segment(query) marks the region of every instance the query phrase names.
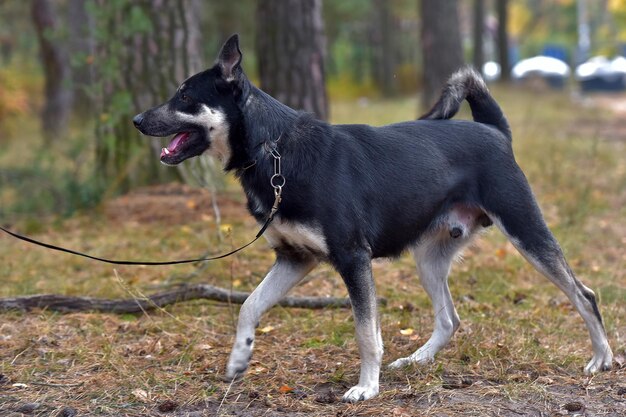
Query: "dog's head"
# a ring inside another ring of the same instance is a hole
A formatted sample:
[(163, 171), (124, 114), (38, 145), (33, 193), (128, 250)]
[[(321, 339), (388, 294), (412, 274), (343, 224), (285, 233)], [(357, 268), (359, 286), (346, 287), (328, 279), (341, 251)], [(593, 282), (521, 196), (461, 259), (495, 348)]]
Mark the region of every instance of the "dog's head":
[(189, 158), (199, 155), (209, 150), (226, 164), (230, 156), (230, 142), (229, 135), (234, 119), (239, 112), (237, 103), (241, 96), (246, 80), (240, 65), (242, 56), (237, 35), (233, 35), (222, 47), (216, 63), (213, 67), (192, 76), (181, 84), (172, 98), (162, 104), (137, 115), (133, 119), (134, 126), (145, 135), (160, 137), (174, 135), (168, 146), (161, 150), (160, 161), (168, 165), (176, 165)]

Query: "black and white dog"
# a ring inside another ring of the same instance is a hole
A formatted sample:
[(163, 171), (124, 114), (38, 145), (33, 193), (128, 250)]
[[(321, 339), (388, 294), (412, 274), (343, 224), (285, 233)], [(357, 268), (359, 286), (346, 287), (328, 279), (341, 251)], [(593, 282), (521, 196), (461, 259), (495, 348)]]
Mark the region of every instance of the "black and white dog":
[[(244, 374), (251, 357), (256, 328), (261, 317), (322, 260), (333, 265), (345, 281), (352, 305), (361, 362), (360, 382), (345, 393), (344, 401), (365, 400), (377, 395), (383, 349), (371, 263), (372, 258), (397, 256), (407, 249), (413, 253), (422, 284), (433, 302), (435, 325), (431, 338), (411, 355), (391, 363), (391, 368), (430, 362), (452, 337), (460, 323), (446, 281), (454, 257), (479, 230), (494, 223), (537, 270), (547, 277), (567, 295), (586, 323), (593, 347), (593, 357), (585, 369), (586, 374), (611, 368), (612, 354), (593, 291), (582, 284), (571, 271), (558, 244), (547, 227), (525, 177), (514, 159), (508, 122), (478, 74), (466, 68), (453, 75), (433, 109), (419, 120), (378, 127), (363, 125), (330, 125), (287, 107), (251, 84), (242, 70), (238, 38), (236, 34), (225, 43), (214, 66), (185, 80), (169, 101), (136, 116), (133, 123), (143, 134), (160, 137), (175, 135), (170, 144), (162, 150), (161, 161), (171, 166), (208, 151), (223, 162), (225, 171), (233, 172), (242, 184), (251, 214), (262, 224), (267, 218), (275, 200), (270, 180), (274, 172), (273, 145), (282, 156), (282, 172), (286, 181), (279, 208), (265, 235), (277, 254), (274, 266), (241, 308), (234, 346), (227, 365), (226, 377), (230, 379)], [(451, 120), (463, 100), (469, 101), (474, 121)]]

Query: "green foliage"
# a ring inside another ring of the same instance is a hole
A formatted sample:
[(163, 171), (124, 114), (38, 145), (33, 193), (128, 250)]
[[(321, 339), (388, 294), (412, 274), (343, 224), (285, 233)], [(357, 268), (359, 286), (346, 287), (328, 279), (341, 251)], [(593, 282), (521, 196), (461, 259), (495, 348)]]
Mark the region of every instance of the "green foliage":
[(127, 30), (120, 33), (124, 36), (131, 36), (135, 34), (150, 34), (153, 30), (153, 26), (152, 22), (146, 12), (142, 8), (135, 4), (130, 6), (128, 25), (124, 25), (124, 29)]
[[(568, 49), (571, 59), (575, 58), (578, 36), (577, 27), (578, 21), (577, 0), (546, 1), (528, 0), (511, 0), (510, 4), (511, 36), (519, 44), (522, 57), (540, 54), (546, 44), (558, 45)], [(591, 33), (592, 48), (592, 54), (604, 54), (610, 56), (615, 54), (625, 39), (626, 27), (626, 10), (624, 0), (596, 1), (587, 0), (586, 3)]]
[[(93, 207), (99, 203), (104, 191), (96, 173), (91, 169), (93, 148), (91, 136), (87, 135), (75, 134), (71, 140), (66, 140), (61, 149), (53, 150), (44, 144), (38, 144), (36, 140), (30, 140), (25, 143), (24, 151), (13, 148), (17, 153), (11, 152), (3, 159), (0, 180), (2, 187), (0, 194), (3, 203), (0, 207), (0, 214), (6, 218), (21, 216), (26, 219), (34, 219), (39, 215), (53, 213), (59, 216), (69, 216), (78, 211)], [(37, 230), (37, 223), (31, 220), (27, 225), (30, 230)]]
[(30, 63), (16, 60), (9, 65), (0, 69), (0, 127), (3, 132), (2, 140), (3, 150), (0, 156), (0, 217), (6, 220), (20, 217), (26, 230), (36, 231), (40, 229), (41, 216), (53, 213), (60, 216), (69, 216), (80, 210), (90, 208), (99, 203), (102, 195), (102, 188), (97, 180), (98, 174), (93, 168), (93, 135), (90, 130), (94, 126), (88, 123), (78, 130), (72, 130), (67, 136), (52, 144), (43, 143), (36, 115), (40, 102), (40, 92), (43, 87), (43, 81), (38, 67)]
[(375, 98), (380, 96), (380, 92), (371, 79), (357, 81), (348, 73), (343, 73), (341, 74), (327, 79), (327, 87), (328, 93), (331, 99), (335, 99), (352, 100), (364, 97)]
[[(393, 73), (392, 89), (399, 92), (404, 92), (411, 88), (415, 91), (417, 76), (416, 67), (420, 63), (417, 6), (413, 1), (401, 0), (390, 2), (379, 2), (378, 6), (374, 0), (363, 1), (359, 0), (351, 0), (339, 2), (324, 2), (325, 31), (328, 39), (326, 67), (329, 93), (333, 98), (380, 97), (383, 88), (380, 77), (376, 77), (378, 67), (385, 65), (381, 54), (382, 48), (390, 48), (388, 56), (391, 60), (388, 64)], [(383, 47), (379, 26), (381, 25), (378, 7), (383, 4), (388, 10), (393, 33), (392, 41)], [(411, 74), (406, 73), (407, 68), (412, 70)]]
[(18, 70), (15, 66), (4, 68), (0, 68), (0, 128), (4, 131), (5, 135), (14, 132), (16, 128), (15, 120), (32, 112), (32, 104), (29, 98), (37, 91), (40, 86), (40, 80), (29, 71)]

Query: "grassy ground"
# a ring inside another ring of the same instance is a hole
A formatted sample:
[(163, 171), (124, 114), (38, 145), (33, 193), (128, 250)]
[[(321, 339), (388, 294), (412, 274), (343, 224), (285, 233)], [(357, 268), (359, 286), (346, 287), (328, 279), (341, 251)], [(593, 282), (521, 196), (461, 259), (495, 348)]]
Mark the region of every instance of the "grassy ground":
[[(622, 416), (626, 414), (626, 370), (622, 367), (590, 378), (581, 374), (590, 355), (590, 345), (584, 325), (563, 294), (527, 265), (498, 231), (491, 230), (466, 252), (465, 261), (453, 267), (450, 287), (462, 320), (461, 329), (432, 366), (397, 371), (382, 370), (380, 397), (355, 406), (338, 402), (341, 394), (358, 379), (358, 357), (349, 310), (316, 311), (275, 308), (262, 321), (249, 374), (242, 382), (230, 385), (221, 381), (232, 340), (238, 307), (203, 301), (182, 303), (157, 312), (133, 315), (1, 312), (0, 317), (0, 415), (30, 411), (34, 415), (119, 415), (365, 416), (370, 415), (414, 416), (550, 416), (557, 415)], [(494, 91), (511, 122), (518, 161), (527, 174), (546, 217), (579, 277), (598, 294), (611, 344), (623, 366), (626, 344), (626, 124), (621, 117), (574, 103), (567, 95), (535, 94), (518, 89)], [(221, 252), (251, 239), (257, 227), (244, 210), (242, 194), (234, 186), (220, 197), (226, 238), (219, 242), (207, 193), (175, 185), (144, 189), (104, 203), (100, 208), (68, 218), (33, 216), (25, 197), (52, 177), (37, 178), (39, 158), (31, 150), (42, 148), (35, 130), (26, 126), (4, 142), (0, 159), (0, 197), (14, 227), (29, 231), (39, 238), (103, 256), (150, 259), (188, 257), (206, 250)], [(49, 292), (100, 297), (128, 297), (156, 291), (181, 282), (204, 282), (251, 291), (274, 260), (264, 241), (236, 256), (209, 264), (200, 273), (190, 266), (147, 268), (107, 266), (45, 251), (0, 236), (0, 297)], [(381, 310), (386, 362), (408, 354), (427, 340), (432, 329), (432, 309), (416, 278), (411, 258), (374, 263), (379, 294), (389, 301)], [(408, 99), (389, 102), (333, 103), (333, 121), (381, 124), (415, 117), (417, 101)], [(293, 292), (297, 295), (347, 295), (336, 273), (323, 266)], [(64, 147), (83, 155), (88, 146), (71, 142)], [(5, 207), (19, 203), (29, 215)], [(78, 158), (65, 161), (74, 167)]]

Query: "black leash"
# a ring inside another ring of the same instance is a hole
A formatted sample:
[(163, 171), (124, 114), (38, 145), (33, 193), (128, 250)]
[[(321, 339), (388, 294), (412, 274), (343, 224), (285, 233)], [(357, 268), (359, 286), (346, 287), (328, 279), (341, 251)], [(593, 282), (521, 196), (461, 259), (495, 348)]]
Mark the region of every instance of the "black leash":
[(194, 263), (222, 259), (238, 252), (248, 247), (258, 240), (263, 234), (271, 222), (273, 217), (268, 218), (253, 240), (242, 246), (225, 254), (217, 256), (192, 259), (167, 261), (139, 261), (117, 260), (113, 260), (94, 256), (84, 253), (43, 242), (34, 239), (11, 231), (5, 228), (0, 226), (0, 230), (20, 240), (50, 249), (106, 263), (120, 265), (139, 265), (150, 266), (169, 265)]
[(211, 257), (205, 257), (192, 259), (165, 261), (141, 261), (113, 260), (94, 256), (84, 253), (39, 241), (29, 237), (18, 234), (0, 226), (0, 230), (20, 240), (49, 249), (66, 253), (106, 263), (120, 265), (132, 265), (155, 266), (195, 263), (221, 259), (232, 255), (246, 248), (256, 242), (264, 233), (272, 221), (277, 211), (282, 198), (282, 190), (286, 181), (281, 171), (281, 156), (277, 149), (276, 143), (280, 138), (274, 142), (265, 142), (266, 149), (274, 159), (274, 173), (270, 180), (270, 183), (274, 190), (275, 200), (267, 219), (253, 240), (242, 246), (227, 253)]

